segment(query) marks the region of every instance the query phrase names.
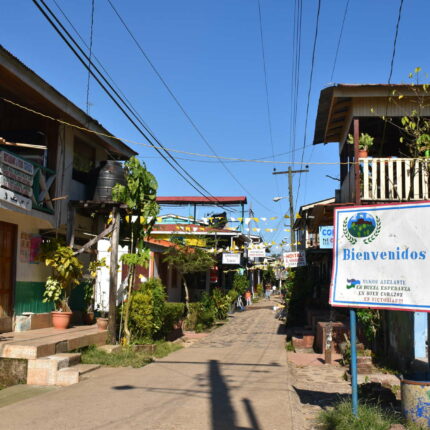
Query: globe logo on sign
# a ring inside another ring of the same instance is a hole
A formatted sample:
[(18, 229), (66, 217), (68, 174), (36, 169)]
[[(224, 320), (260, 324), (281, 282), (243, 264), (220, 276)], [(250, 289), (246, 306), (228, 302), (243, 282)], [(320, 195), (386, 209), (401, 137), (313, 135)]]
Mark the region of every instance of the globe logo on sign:
[(347, 239), (353, 244), (357, 243), (358, 239), (363, 239), (364, 243), (368, 244), (374, 240), (379, 234), (381, 229), (381, 222), (378, 216), (373, 217), (372, 215), (366, 212), (360, 212), (348, 218), (345, 219), (343, 225), (343, 231)]

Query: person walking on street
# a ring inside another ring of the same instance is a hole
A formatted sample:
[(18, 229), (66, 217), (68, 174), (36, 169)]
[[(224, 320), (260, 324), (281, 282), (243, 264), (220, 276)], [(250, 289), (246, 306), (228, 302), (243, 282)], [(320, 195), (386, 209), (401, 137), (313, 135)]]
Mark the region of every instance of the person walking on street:
[(251, 298), (251, 294), (250, 290), (247, 290), (245, 294), (246, 304), (246, 306), (250, 306), (252, 303)]
[(265, 299), (268, 300), (270, 299), (271, 291), (271, 286), (270, 284), (266, 284), (265, 289)]

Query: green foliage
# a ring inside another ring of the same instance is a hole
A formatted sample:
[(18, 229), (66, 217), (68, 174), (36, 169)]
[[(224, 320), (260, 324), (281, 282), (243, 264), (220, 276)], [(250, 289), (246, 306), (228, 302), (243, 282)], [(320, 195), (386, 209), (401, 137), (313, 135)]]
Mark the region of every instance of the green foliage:
[(52, 275), (47, 280), (43, 297), (43, 302), (54, 302), (57, 310), (70, 311), (68, 304), (68, 298), (73, 287), (79, 284), (83, 275), (83, 266), (75, 255), (72, 248), (62, 245), (56, 241), (46, 242), (42, 247), (41, 258), (45, 265), (52, 268)]
[(162, 330), (164, 315), (164, 309), (166, 297), (165, 289), (160, 280), (156, 278), (152, 278), (141, 285), (140, 289), (136, 291), (131, 295), (130, 312), (130, 330), (132, 334), (132, 338), (141, 338), (152, 339), (158, 335)]
[(164, 312), (163, 317), (162, 332), (164, 336), (168, 335), (169, 333), (173, 331), (175, 326), (184, 318), (185, 311), (185, 307), (184, 303), (178, 303), (166, 302), (164, 305)]
[(177, 244), (173, 247), (169, 247), (164, 253), (164, 262), (176, 268), (180, 274), (185, 275), (191, 273), (205, 272), (211, 268), (216, 264), (216, 260), (205, 250), (198, 248), (192, 248)]
[(323, 410), (320, 414), (318, 420), (323, 430), (389, 430), (392, 424), (400, 422), (400, 417), (392, 411), (388, 412), (382, 409), (381, 407), (367, 404), (360, 404), (358, 410), (358, 419), (352, 413), (352, 405), (350, 401), (341, 401), (332, 409)]
[(92, 310), (94, 301), (95, 282), (99, 268), (106, 267), (106, 258), (104, 257), (99, 260), (93, 260), (89, 263), (88, 270), (90, 278), (84, 282), (84, 300), (87, 306), (87, 310), (88, 312)]
[(273, 267), (271, 267), (269, 266), (268, 268), (263, 270), (263, 274), (262, 276), (264, 285), (269, 284), (271, 285), (276, 283), (276, 279)]
[(305, 324), (306, 309), (312, 299), (313, 286), (315, 281), (314, 275), (310, 270), (308, 266), (288, 270), (289, 272), (288, 279), (286, 283), (288, 291), (287, 296), (289, 296), (288, 303), (288, 324), (294, 324), (296, 325)]
[[(414, 106), (411, 110), (409, 114), (402, 117), (400, 130), (401, 132), (400, 142), (407, 145), (413, 157), (425, 155), (430, 149), (430, 120), (422, 115), (428, 106), (428, 97), (430, 92), (430, 88), (429, 84), (423, 84), (419, 85), (419, 81), (421, 74), (421, 68), (417, 67), (409, 76), (411, 83), (408, 89), (413, 95), (408, 94), (408, 104)], [(392, 91), (392, 96), (389, 101), (396, 104), (406, 96), (396, 89)], [(383, 117), (383, 119), (398, 128), (398, 124), (393, 122), (391, 118), (387, 118)]]
[(120, 257), (120, 261), (129, 266), (134, 265), (139, 265), (145, 267), (147, 267), (149, 263), (150, 257), (150, 250), (145, 248), (146, 249), (139, 249), (134, 253), (128, 253), (124, 254)]
[(85, 364), (98, 364), (111, 367), (130, 367), (137, 368), (142, 367), (152, 362), (152, 357), (145, 353), (135, 351), (130, 347), (123, 347), (120, 351), (109, 353), (92, 346), (81, 351), (81, 362)]
[(263, 285), (260, 283), (256, 285), (255, 290), (255, 294), (258, 296), (262, 296), (263, 294)]
[[(371, 137), (369, 134), (365, 133), (361, 133), (359, 139), (359, 149), (367, 151), (374, 143), (374, 137)], [(354, 144), (354, 137), (352, 134), (348, 134), (347, 141), (348, 144)]]
[(379, 310), (367, 309), (358, 309), (356, 312), (359, 323), (362, 329), (367, 341), (371, 346), (377, 336), (376, 335), (381, 323), (381, 316)]
[(237, 292), (236, 297), (245, 293), (245, 292), (249, 287), (249, 282), (248, 277), (244, 274), (242, 275), (238, 273), (234, 273), (233, 284), (233, 289)]
[(231, 303), (231, 299), (229, 295), (227, 295), (224, 291), (219, 288), (212, 289), (211, 299), (215, 308), (215, 317), (219, 320), (223, 320), (227, 318), (227, 315), (230, 308)]
[[(113, 200), (119, 202), (124, 203), (128, 206), (128, 211), (134, 213), (138, 212), (144, 219), (137, 219), (143, 225), (145, 230), (149, 230), (149, 228), (155, 222), (155, 218), (159, 211), (159, 207), (156, 201), (156, 194), (158, 186), (156, 179), (136, 157), (132, 157), (124, 164), (126, 185), (116, 184), (113, 188), (112, 192)], [(154, 217), (149, 220), (148, 217)]]

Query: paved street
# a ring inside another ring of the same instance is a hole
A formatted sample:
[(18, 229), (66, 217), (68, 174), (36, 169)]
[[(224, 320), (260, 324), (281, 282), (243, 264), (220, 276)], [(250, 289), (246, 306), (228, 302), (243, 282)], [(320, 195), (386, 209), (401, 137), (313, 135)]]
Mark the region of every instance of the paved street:
[(300, 412), (294, 411), (295, 395), (292, 389), (287, 366), (284, 333), (271, 308), (272, 302), (262, 301), (243, 313), (238, 313), (226, 324), (190, 347), (176, 352), (141, 369), (101, 369), (95, 372), (92, 377), (76, 385), (47, 393), (0, 409), (0, 428), (5, 429), (21, 429), (30, 426), (34, 429), (106, 429), (197, 430), (249, 429), (262, 430), (299, 430), (300, 426), (293, 426), (292, 419), (297, 419)]

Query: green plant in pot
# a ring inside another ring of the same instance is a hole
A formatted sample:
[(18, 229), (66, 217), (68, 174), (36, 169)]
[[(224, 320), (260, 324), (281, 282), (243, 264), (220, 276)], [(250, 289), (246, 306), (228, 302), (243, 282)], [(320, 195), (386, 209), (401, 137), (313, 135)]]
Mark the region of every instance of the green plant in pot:
[(63, 329), (67, 328), (70, 323), (72, 313), (68, 303), (71, 291), (74, 287), (80, 283), (83, 274), (82, 272), (83, 266), (75, 255), (73, 249), (67, 246), (63, 246), (59, 242), (54, 241), (45, 243), (42, 249), (42, 260), (46, 265), (52, 269), (52, 274), (48, 278), (45, 285), (45, 290), (43, 294), (43, 302), (53, 302), (56, 310), (52, 312), (52, 321), (54, 328)]
[[(365, 158), (368, 156), (368, 152), (369, 148), (373, 146), (374, 142), (374, 137), (373, 137), (366, 133), (361, 133), (359, 139), (359, 158)], [(353, 145), (354, 143), (354, 138), (352, 134), (348, 134), (347, 143)]]
[[(90, 262), (88, 268), (88, 272), (86, 281), (84, 285), (84, 299), (86, 307), (84, 322), (91, 325), (94, 321), (94, 314), (95, 292), (95, 285), (97, 276), (99, 269), (106, 266), (106, 260), (107, 259), (103, 258), (99, 260), (94, 260)], [(105, 316), (101, 318), (106, 319)], [(104, 326), (104, 322), (102, 325)]]

